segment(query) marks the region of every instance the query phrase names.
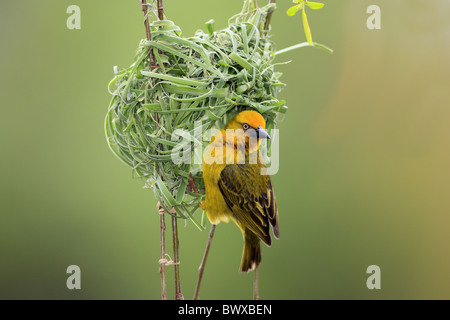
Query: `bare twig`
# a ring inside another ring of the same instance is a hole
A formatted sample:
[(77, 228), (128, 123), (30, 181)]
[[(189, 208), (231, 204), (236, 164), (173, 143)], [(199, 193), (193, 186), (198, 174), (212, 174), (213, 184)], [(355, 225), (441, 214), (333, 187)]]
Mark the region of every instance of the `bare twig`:
[(190, 171), (188, 181), (188, 190), (191, 192), (193, 192), (197, 194), (199, 193), (198, 190), (198, 189), (195, 183), (192, 173)]
[(159, 262), (160, 264), (161, 286), (161, 292), (162, 300), (167, 300), (166, 282), (165, 263), (165, 232), (166, 228), (165, 223), (165, 211), (163, 207), (161, 205), (159, 201), (157, 204), (157, 210), (159, 211), (160, 215), (160, 258)]
[[(151, 29), (149, 20), (148, 15), (148, 11), (147, 0), (140, 0), (140, 1), (145, 18), (144, 25), (145, 23), (146, 33), (146, 37), (148, 41), (152, 41)], [(155, 57), (152, 48), (149, 48), (149, 58), (150, 68), (153, 69), (155, 65)]]
[(198, 300), (200, 286), (204, 271), (206, 263), (212, 241), (213, 238), (216, 225), (212, 224), (207, 244), (204, 254), (201, 264), (199, 268), (199, 275), (194, 295), (193, 300)]
[[(189, 192), (193, 192), (197, 194), (199, 194), (198, 188), (197, 187), (195, 183), (195, 181), (191, 172), (189, 173), (188, 184), (188, 190)], [(200, 207), (202, 207), (201, 201), (197, 202), (199, 203)]]
[[(157, 207), (160, 214), (160, 258), (161, 290), (162, 299), (167, 301), (166, 280), (165, 266), (168, 264), (165, 258), (165, 216), (164, 218), (165, 210), (158, 201)], [(175, 215), (172, 215), (172, 231), (173, 237), (174, 259), (173, 263), (175, 270), (175, 293), (177, 301), (184, 298), (181, 292), (181, 287), (179, 265), (179, 244), (177, 222)], [(144, 24), (145, 24), (147, 40), (152, 41), (151, 29), (148, 14), (147, 0), (140, 0), (145, 18)], [(164, 20), (163, 0), (157, 0), (158, 12), (158, 20)], [(152, 48), (149, 48), (149, 55), (150, 69), (155, 69), (155, 57)], [(158, 128), (157, 117), (155, 120), (155, 127)]]
[(258, 276), (259, 266), (256, 266), (254, 272), (254, 278), (253, 295), (253, 300), (259, 300), (259, 296), (258, 281)]
[(159, 0), (157, 1), (158, 13), (158, 19), (160, 20), (164, 20), (164, 15), (163, 0)]
[[(148, 9), (147, 0), (140, 0), (140, 1), (145, 18), (144, 22), (146, 30), (146, 37), (148, 41), (152, 40), (151, 28), (148, 15)], [(149, 60), (150, 70), (152, 70), (156, 67), (155, 62), (155, 58), (154, 54), (153, 49), (152, 47), (149, 47)], [(159, 115), (155, 114), (155, 128), (158, 128), (158, 116)], [(160, 0), (161, 2), (161, 10), (164, 10), (163, 9), (162, 4), (162, 0)], [(161, 11), (161, 12), (163, 16), (163, 11)], [(159, 0), (158, 3), (159, 5)]]
[(177, 217), (174, 215), (172, 215), (172, 225), (173, 243), (174, 261), (175, 283), (175, 299), (178, 300), (184, 300), (184, 298), (181, 290), (180, 269), (180, 265), (179, 267), (180, 262), (179, 255), (179, 239), (178, 234)]
[[(264, 27), (264, 31), (266, 35), (269, 29), (271, 18), (274, 10), (273, 10), (269, 12), (268, 12), (265, 22)], [(269, 3), (276, 3), (276, 0), (269, 0)]]

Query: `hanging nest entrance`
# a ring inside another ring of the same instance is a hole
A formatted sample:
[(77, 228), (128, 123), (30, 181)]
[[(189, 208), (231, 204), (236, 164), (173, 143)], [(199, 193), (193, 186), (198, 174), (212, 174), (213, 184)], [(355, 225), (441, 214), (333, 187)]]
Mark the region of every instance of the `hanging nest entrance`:
[[(266, 19), (276, 7), (274, 3), (255, 9), (252, 1), (246, 0), (242, 11), (230, 19), (228, 27), (214, 32), (214, 21), (206, 23), (207, 32), (198, 31), (193, 37), (184, 38), (179, 27), (171, 20), (157, 20), (150, 24), (152, 39), (140, 41), (134, 63), (128, 68), (115, 71), (115, 76), (108, 86), (112, 97), (105, 121), (105, 129), (108, 143), (113, 153), (123, 162), (131, 168), (136, 175), (144, 180), (147, 187), (153, 188), (166, 212), (173, 208), (179, 217), (190, 219), (198, 228), (203, 229), (205, 225), (205, 216), (198, 216), (199, 202), (204, 191), (201, 163), (174, 163), (171, 155), (190, 146), (193, 158), (196, 144), (209, 144), (197, 135), (193, 125), (200, 122), (203, 130), (223, 127), (235, 114), (244, 109), (256, 110), (265, 117), (268, 131), (276, 127), (277, 114), (288, 111), (283, 100), (278, 100), (277, 94), (284, 85), (279, 79), (281, 74), (274, 70), (274, 46), (268, 35)], [(187, 189), (191, 173), (199, 190), (196, 194)], [(175, 130), (185, 133), (181, 142), (173, 139)], [(150, 65), (149, 54), (154, 56), (155, 65)]]

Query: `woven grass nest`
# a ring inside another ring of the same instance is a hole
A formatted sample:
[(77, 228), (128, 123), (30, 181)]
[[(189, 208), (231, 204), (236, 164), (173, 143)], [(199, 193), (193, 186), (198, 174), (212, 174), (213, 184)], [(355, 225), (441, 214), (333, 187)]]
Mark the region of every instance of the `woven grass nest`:
[[(275, 128), (278, 114), (287, 112), (285, 102), (277, 98), (278, 91), (285, 85), (279, 81), (281, 74), (274, 71), (274, 45), (264, 29), (266, 16), (276, 8), (273, 3), (259, 8), (253, 8), (250, 0), (246, 0), (242, 11), (230, 19), (226, 29), (215, 32), (213, 20), (206, 24), (207, 33), (199, 30), (193, 37), (185, 38), (181, 36), (181, 30), (171, 20), (158, 20), (151, 23), (152, 41), (142, 40), (138, 47), (134, 63), (128, 68), (115, 71), (115, 76), (108, 86), (112, 97), (105, 121), (105, 131), (111, 151), (138, 176), (144, 180), (146, 187), (153, 188), (164, 209), (168, 212), (174, 208), (178, 217), (189, 219), (202, 230), (205, 225), (205, 215), (200, 213), (199, 204), (204, 190), (201, 164), (173, 163), (171, 156), (173, 151), (183, 150), (190, 143), (193, 156), (195, 143), (209, 144), (202, 137), (195, 136), (194, 124), (201, 122), (203, 130), (221, 128), (237, 113), (246, 109), (256, 110), (266, 118), (268, 131)], [(190, 173), (199, 191), (195, 194), (187, 189)], [(186, 133), (181, 143), (173, 139), (173, 132), (178, 129)], [(149, 50), (153, 51), (156, 67), (151, 67), (149, 61)]]

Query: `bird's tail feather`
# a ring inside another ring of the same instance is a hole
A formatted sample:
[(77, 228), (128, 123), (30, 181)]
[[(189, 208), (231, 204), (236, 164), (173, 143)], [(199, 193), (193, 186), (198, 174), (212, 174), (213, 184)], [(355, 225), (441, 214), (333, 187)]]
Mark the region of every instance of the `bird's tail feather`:
[(244, 245), (241, 263), (239, 272), (248, 272), (254, 270), (260, 264), (261, 260), (261, 252), (260, 241), (258, 237), (251, 232), (247, 231), (244, 234)]

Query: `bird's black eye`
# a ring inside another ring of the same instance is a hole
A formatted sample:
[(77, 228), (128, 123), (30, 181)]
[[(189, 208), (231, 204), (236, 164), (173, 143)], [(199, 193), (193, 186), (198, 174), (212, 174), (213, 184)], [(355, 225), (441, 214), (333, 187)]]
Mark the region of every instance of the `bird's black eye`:
[(243, 129), (246, 130), (250, 127), (249, 126), (247, 123), (244, 123), (242, 126)]

